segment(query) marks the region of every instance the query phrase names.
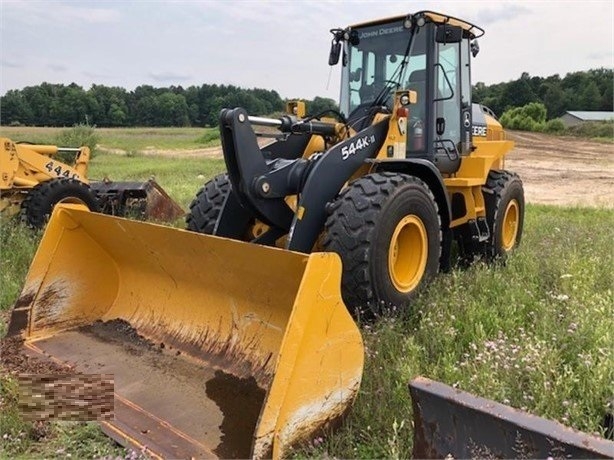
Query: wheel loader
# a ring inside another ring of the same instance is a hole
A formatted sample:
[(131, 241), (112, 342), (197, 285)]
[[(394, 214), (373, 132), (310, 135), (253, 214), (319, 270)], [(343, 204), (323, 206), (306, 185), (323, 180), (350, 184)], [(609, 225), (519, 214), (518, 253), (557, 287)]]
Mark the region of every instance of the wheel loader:
[[(221, 110), (220, 130), (227, 171), (204, 185), (191, 205), (186, 231), (87, 212), (69, 203), (58, 206), (52, 215), (10, 319), (9, 334), (23, 336), (25, 352), (66, 362), (79, 372), (115, 374), (115, 421), (101, 421), (104, 431), (122, 443), (142, 448), (157, 457), (284, 457), (291, 447), (339, 421), (352, 404), (360, 385), (365, 353), (356, 318), (374, 317), (391, 309), (410, 309), (413, 296), (439, 271), (448, 268), (453, 242), (467, 261), (479, 256), (491, 260), (506, 257), (521, 241), (524, 210), (523, 186), (517, 175), (504, 169), (504, 157), (513, 147), (490, 110), (471, 102), (470, 63), (484, 30), (468, 22), (436, 12), (423, 11), (334, 30), (328, 64), (342, 66), (340, 110), (306, 116), (304, 104), (298, 101), (279, 119), (252, 117), (242, 107)], [(277, 139), (260, 148), (256, 129), (276, 127)]]
[[(147, 182), (137, 182), (89, 181), (87, 175), (90, 157), (90, 149), (85, 146), (78, 148), (68, 148), (51, 145), (40, 145), (21, 142), (17, 143), (7, 138), (0, 138), (0, 213), (8, 216), (19, 214), (23, 222), (33, 228), (42, 228), (46, 223), (55, 205), (59, 203), (81, 204), (92, 211), (99, 211), (108, 214), (171, 221), (183, 215), (183, 211), (153, 179)], [(57, 159), (59, 153), (75, 156), (74, 165), (69, 165)]]

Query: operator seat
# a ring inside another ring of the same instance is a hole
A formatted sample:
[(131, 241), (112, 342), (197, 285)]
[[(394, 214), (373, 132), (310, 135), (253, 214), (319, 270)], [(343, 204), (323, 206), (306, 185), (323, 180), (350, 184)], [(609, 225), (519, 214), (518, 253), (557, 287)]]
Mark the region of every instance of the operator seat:
[(424, 123), (426, 100), (426, 69), (414, 70), (410, 75), (406, 86), (408, 90), (416, 91), (417, 95), (417, 103), (410, 106), (410, 117), (419, 119)]

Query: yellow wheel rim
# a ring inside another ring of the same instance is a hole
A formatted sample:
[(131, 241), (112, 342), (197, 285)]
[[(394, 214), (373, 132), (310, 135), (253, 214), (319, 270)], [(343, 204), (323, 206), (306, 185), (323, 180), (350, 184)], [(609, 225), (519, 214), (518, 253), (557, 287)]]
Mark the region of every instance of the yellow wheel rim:
[(426, 267), (428, 251), (428, 241), (426, 229), (421, 219), (414, 215), (407, 215), (397, 225), (391, 239), (388, 257), (388, 264), (391, 281), (398, 291), (406, 293), (410, 292), (416, 288), (422, 279)]
[(503, 218), (501, 239), (502, 243), (502, 247), (505, 251), (509, 251), (515, 246), (519, 225), (519, 206), (517, 201), (513, 198), (508, 204)]

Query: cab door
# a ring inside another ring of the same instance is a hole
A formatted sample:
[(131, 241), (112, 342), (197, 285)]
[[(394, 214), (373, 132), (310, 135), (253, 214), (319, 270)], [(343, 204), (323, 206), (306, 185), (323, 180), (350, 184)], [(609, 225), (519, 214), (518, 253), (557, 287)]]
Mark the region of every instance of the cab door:
[(434, 102), (434, 161), (441, 172), (450, 174), (455, 172), (460, 168), (460, 156), (471, 152), (471, 87), (470, 83), (468, 39), (462, 37), (462, 30), (458, 30), (458, 40), (453, 37), (448, 41), (441, 41), (439, 32), (436, 40), (434, 66), (435, 87)]

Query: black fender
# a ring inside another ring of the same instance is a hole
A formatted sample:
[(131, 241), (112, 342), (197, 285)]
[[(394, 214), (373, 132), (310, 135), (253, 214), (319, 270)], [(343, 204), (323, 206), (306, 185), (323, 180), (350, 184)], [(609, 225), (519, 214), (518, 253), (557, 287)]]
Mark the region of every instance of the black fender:
[(450, 271), (450, 255), (452, 251), (452, 245), (453, 235), (449, 225), (452, 220), (452, 208), (448, 194), (439, 169), (430, 161), (419, 158), (405, 158), (403, 159), (387, 159), (381, 160), (375, 159), (366, 161), (373, 164), (373, 171), (390, 171), (417, 177), (419, 178), (430, 188), (439, 209), (439, 216), (441, 220), (441, 255), (439, 259), (439, 269), (444, 272)]
[(442, 175), (434, 164), (428, 160), (422, 159), (370, 159), (366, 162), (373, 164), (372, 172), (385, 171), (401, 173), (417, 177), (426, 183), (432, 192), (438, 206), (443, 229), (448, 229), (451, 221), (451, 206)]
[(370, 159), (366, 161), (373, 165), (372, 172), (383, 171), (387, 171), (405, 174), (417, 177), (426, 183), (434, 195), (439, 211), (442, 228), (442, 250), (440, 260), (440, 270), (446, 272), (450, 270), (450, 258), (453, 235), (450, 225), (452, 218), (450, 200), (441, 174), (437, 167), (431, 162), (425, 159), (410, 158), (406, 159)]

